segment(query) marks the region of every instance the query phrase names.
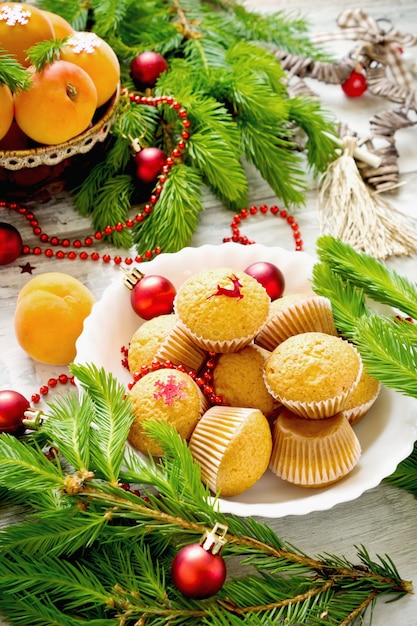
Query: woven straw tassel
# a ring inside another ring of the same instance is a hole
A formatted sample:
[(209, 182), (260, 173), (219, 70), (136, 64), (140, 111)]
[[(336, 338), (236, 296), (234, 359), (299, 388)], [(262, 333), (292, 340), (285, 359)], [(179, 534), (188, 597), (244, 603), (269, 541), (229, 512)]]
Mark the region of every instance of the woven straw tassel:
[(364, 182), (357, 167), (353, 154), (357, 147), (357, 140), (353, 137), (345, 137), (343, 141), (344, 153), (331, 164), (319, 182), (318, 215), (321, 232), (330, 234), (357, 249), (379, 259), (385, 259), (391, 256), (411, 255), (417, 251), (417, 237), (416, 222), (393, 208), (387, 201), (377, 194), (371, 192)]

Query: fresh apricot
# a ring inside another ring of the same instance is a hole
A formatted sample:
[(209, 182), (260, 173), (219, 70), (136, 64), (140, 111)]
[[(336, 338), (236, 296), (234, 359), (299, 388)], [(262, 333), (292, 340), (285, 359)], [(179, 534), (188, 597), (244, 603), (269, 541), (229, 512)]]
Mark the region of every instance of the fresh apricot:
[(61, 39), (70, 35), (75, 32), (75, 31), (71, 24), (60, 15), (46, 10), (42, 10), (42, 12), (50, 21), (52, 25), (54, 33), (54, 37)]
[(47, 272), (39, 275), (29, 280), (18, 295), (14, 319), (14, 324), (17, 341), (22, 348), (29, 356), (38, 361), (49, 364), (62, 365), (72, 362), (76, 354), (76, 341), (82, 331), (85, 318), (89, 315), (94, 302), (94, 298), (90, 291), (77, 279), (68, 274), (57, 272)]
[(32, 72), (32, 83), (28, 90), (20, 91), (14, 95), (15, 116), (16, 122), (25, 134), (33, 140), (42, 144), (58, 144), (66, 141), (86, 130), (92, 119), (97, 106), (97, 91), (91, 78), (83, 69), (72, 63), (63, 60), (59, 60), (47, 65), (40, 72), (36, 72), (33, 67), (28, 70)]
[(8, 2), (0, 3), (0, 47), (16, 57), (19, 62), (28, 68), (30, 63), (27, 59), (27, 50), (37, 43), (54, 37), (54, 31), (51, 23), (47, 16), (39, 9), (29, 4)]
[(81, 67), (90, 75), (96, 87), (98, 99), (97, 106), (104, 104), (115, 93), (120, 77), (120, 65), (117, 56), (109, 44), (94, 33), (90, 32), (78, 31), (71, 35), (61, 51), (61, 59), (74, 63)]
[(0, 84), (0, 140), (4, 138), (9, 131), (13, 121), (14, 117), (14, 113), (13, 96), (11, 91), (9, 87), (4, 84)]

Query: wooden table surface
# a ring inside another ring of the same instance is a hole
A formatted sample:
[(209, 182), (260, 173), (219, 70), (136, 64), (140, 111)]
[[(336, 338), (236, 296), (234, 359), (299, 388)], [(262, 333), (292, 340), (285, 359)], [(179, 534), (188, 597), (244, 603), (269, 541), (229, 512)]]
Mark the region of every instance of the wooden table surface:
[[(402, 577), (417, 584), (417, 501), (405, 492), (382, 483), (352, 502), (340, 504), (330, 510), (276, 519), (265, 519), (280, 537), (312, 555), (328, 552), (343, 555), (354, 560), (355, 545), (364, 544), (372, 555), (388, 553), (396, 564)], [(19, 265), (29, 260), (34, 267), (33, 276), (49, 271), (56, 270), (72, 274), (88, 286), (98, 300), (110, 281), (118, 279), (120, 270), (110, 265), (77, 261), (51, 261), (44, 256), (20, 258), (10, 265), (0, 267), (0, 389), (16, 389), (28, 397), (51, 377), (60, 374), (64, 369), (35, 363), (21, 350), (14, 336), (13, 318), (17, 294), (32, 275), (21, 272)], [(45, 203), (30, 203), (45, 232), (74, 239), (92, 232), (90, 222), (74, 212), (70, 196), (64, 191)], [(260, 11), (299, 11), (308, 18), (312, 33), (336, 31), (336, 17), (347, 6), (343, 0), (323, 0), (319, 3), (308, 0), (289, 2), (285, 0), (252, 0), (245, 5)], [(396, 209), (416, 217), (417, 177), (417, 129), (413, 127), (398, 134), (397, 143), (400, 153), (401, 188), (389, 198)], [(358, 132), (366, 134), (369, 117), (379, 110), (389, 108), (390, 104), (368, 94), (357, 100), (347, 99), (338, 87), (317, 85), (320, 95), (329, 109)], [(221, 244), (223, 237), (230, 235), (231, 213), (223, 207), (207, 192), (204, 197), (205, 210), (190, 245)], [(369, 0), (360, 5), (374, 18), (387, 18), (401, 31), (417, 33), (417, 3), (413, 0)], [(372, 619), (374, 626), (417, 626), (417, 595), (410, 595), (390, 605), (379, 599)], [(293, 249), (293, 241), (287, 225), (273, 216), (247, 221), (241, 229), (258, 243)], [(306, 203), (296, 214), (304, 242), (304, 250), (314, 256), (316, 239), (319, 233), (316, 183), (312, 180)], [(256, 173), (249, 169), (251, 204), (280, 204), (268, 186)], [(38, 243), (27, 224), (19, 216), (3, 209), (0, 220), (14, 224), (21, 232), (24, 242), (31, 246)], [(416, 280), (417, 255), (410, 257), (390, 258), (388, 265)], [(0, 511), (0, 525), (5, 525), (14, 519), (14, 511), (3, 507)], [(405, 51), (409, 65), (417, 64), (417, 47)], [(330, 50), (341, 53), (343, 44), (328, 44)], [(108, 246), (108, 252), (114, 256), (115, 250)]]

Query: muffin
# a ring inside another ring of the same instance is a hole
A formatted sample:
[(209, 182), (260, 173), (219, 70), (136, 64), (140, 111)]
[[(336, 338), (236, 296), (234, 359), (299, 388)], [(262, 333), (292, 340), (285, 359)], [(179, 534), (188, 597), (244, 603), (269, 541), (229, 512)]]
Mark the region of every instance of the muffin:
[(287, 339), (274, 349), (267, 361), (264, 374), (267, 387), (272, 395), (282, 404), (295, 413), (303, 417), (315, 419), (331, 416), (345, 408), (350, 395), (358, 384), (362, 373), (362, 361), (356, 349), (351, 344), (339, 337), (318, 332), (310, 332), (297, 334)]
[(130, 372), (134, 373), (140, 371), (141, 367), (149, 365), (152, 361), (156, 360), (156, 355), (163, 341), (177, 323), (177, 317), (172, 314), (168, 314), (155, 317), (145, 322), (137, 328), (130, 341), (128, 352), (128, 365)]
[(178, 291), (174, 303), (174, 310), (196, 344), (206, 350), (219, 353), (236, 351), (249, 344), (258, 332), (268, 316), (270, 299), (264, 287), (254, 278), (239, 270), (223, 267), (197, 273), (184, 282)]
[(362, 375), (357, 386), (349, 397), (348, 401), (343, 410), (343, 414), (348, 420), (351, 425), (358, 423), (365, 415), (369, 410), (376, 400), (379, 394), (381, 387), (381, 383), (372, 377), (363, 368)]
[(189, 445), (193, 457), (201, 465), (201, 478), (214, 494), (219, 494), (223, 497), (230, 497), (238, 495), (251, 487), (259, 480), (266, 470), (269, 463), (272, 447), (271, 431), (266, 417), (258, 409), (216, 406), (209, 409), (203, 416), (196, 426), (190, 440)]
[(340, 413), (322, 420), (311, 420), (300, 417), (283, 408), (275, 421), (273, 432), (273, 447), (269, 467), (272, 472), (287, 482), (307, 488), (322, 487), (332, 484), (347, 475), (357, 464), (361, 455), (361, 449), (359, 441), (353, 429), (344, 415)]
[(276, 407), (277, 403), (266, 387), (263, 374), (266, 361), (270, 353), (255, 345), (249, 345), (237, 352), (221, 354), (213, 370), (213, 384), (216, 395), (221, 396), (223, 403), (230, 406), (256, 408), (267, 416), (271, 415)]
[(188, 440), (200, 417), (207, 407), (206, 401), (198, 386), (188, 374), (174, 369), (162, 369), (148, 373), (142, 377), (132, 388), (129, 393), (135, 417), (130, 429), (128, 440), (133, 447), (140, 452), (157, 456), (161, 456), (163, 451), (158, 442), (148, 436), (143, 429), (143, 422), (150, 419), (157, 420), (165, 420), (174, 426), (183, 439)]
[(291, 294), (278, 299), (271, 303), (270, 312), (267, 320), (255, 339), (255, 343), (266, 349), (271, 351), (278, 345), (293, 335), (306, 332), (321, 332), (333, 335), (337, 335), (330, 299), (322, 296), (299, 294)]
[(149, 365), (154, 361), (170, 361), (175, 365), (183, 365), (189, 370), (198, 371), (206, 359), (206, 352), (194, 344), (179, 324), (177, 316), (173, 314), (161, 315), (144, 322), (135, 332), (130, 342), (128, 353), (128, 369), (133, 373), (140, 371), (141, 367)]
[(202, 348), (195, 344), (189, 334), (180, 322), (177, 322), (163, 340), (158, 349), (155, 356), (156, 360), (161, 361), (170, 361), (176, 365), (183, 365), (189, 370), (196, 372), (200, 370), (207, 357), (207, 352)]

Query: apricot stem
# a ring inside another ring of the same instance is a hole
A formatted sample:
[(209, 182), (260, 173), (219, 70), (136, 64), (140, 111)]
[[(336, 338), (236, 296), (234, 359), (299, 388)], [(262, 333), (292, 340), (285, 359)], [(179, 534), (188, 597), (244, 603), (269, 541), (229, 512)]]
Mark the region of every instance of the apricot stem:
[(67, 83), (66, 86), (66, 92), (68, 96), (71, 100), (74, 100), (76, 97), (78, 93), (76, 88), (73, 84), (69, 83)]

